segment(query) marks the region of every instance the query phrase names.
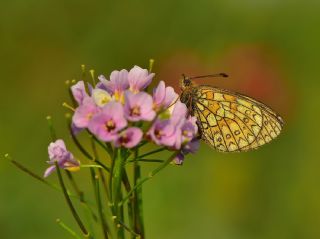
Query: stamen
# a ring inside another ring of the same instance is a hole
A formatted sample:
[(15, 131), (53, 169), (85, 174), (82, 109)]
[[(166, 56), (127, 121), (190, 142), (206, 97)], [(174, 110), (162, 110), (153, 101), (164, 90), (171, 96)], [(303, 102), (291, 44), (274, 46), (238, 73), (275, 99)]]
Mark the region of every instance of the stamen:
[(94, 114), (91, 112), (87, 114), (86, 117), (88, 120), (91, 120)]
[(62, 104), (62, 106), (67, 108), (73, 111), (75, 111), (75, 109), (71, 106), (65, 102)]
[(123, 145), (126, 144), (130, 141), (129, 137), (126, 136), (128, 135), (125, 135), (121, 136), (119, 140), (121, 142), (119, 143)]
[(106, 125), (106, 130), (109, 132), (115, 129), (115, 124), (113, 120), (110, 120), (106, 122), (105, 127)]
[(139, 106), (136, 106), (132, 108), (130, 112), (130, 115), (133, 116), (140, 116), (141, 115), (140, 108)]
[(95, 70), (91, 69), (92, 70), (89, 70), (92, 80), (93, 85), (96, 85), (95, 78)]
[(190, 133), (189, 132), (188, 130), (185, 130), (182, 132), (183, 136), (188, 137)]
[(161, 138), (163, 134), (161, 130), (156, 129), (155, 131), (155, 135), (159, 140)]

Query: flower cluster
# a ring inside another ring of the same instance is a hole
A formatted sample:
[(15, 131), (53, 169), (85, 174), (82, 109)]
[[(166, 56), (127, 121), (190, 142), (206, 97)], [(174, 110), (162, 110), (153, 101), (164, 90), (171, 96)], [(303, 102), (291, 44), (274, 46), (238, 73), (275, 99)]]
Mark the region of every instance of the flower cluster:
[(115, 71), (112, 72), (109, 79), (102, 75), (98, 77), (99, 82), (93, 86), (83, 81), (79, 81), (71, 87), (72, 95), (78, 106), (76, 108), (72, 118), (72, 127), (74, 134), (86, 129), (101, 141), (111, 143), (115, 147), (133, 148), (143, 141), (151, 141), (158, 145), (166, 147), (171, 150), (178, 150), (180, 153), (174, 161), (177, 164), (181, 164), (185, 154), (195, 152), (198, 147), (198, 140), (195, 139), (198, 129), (196, 123), (196, 118), (188, 115), (188, 111), (186, 105), (180, 102), (179, 97), (172, 87), (168, 86), (162, 81), (154, 88), (152, 94), (147, 93), (146, 88), (150, 85), (155, 73), (149, 73), (148, 70), (135, 66), (129, 71), (125, 70)]

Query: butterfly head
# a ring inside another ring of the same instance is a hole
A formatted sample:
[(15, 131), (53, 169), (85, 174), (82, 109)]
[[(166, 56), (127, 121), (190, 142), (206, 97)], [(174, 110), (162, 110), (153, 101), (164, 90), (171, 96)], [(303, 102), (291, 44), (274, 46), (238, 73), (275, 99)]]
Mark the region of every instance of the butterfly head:
[(191, 86), (192, 86), (192, 82), (191, 79), (183, 74), (182, 75), (182, 79), (180, 81), (180, 86), (182, 91)]

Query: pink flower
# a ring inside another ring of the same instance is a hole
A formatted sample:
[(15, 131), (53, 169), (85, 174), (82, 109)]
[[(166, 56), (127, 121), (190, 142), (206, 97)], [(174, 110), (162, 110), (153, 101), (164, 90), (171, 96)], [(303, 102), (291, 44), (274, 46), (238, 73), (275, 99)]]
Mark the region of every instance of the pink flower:
[(114, 142), (114, 144), (116, 147), (120, 147), (122, 146), (126, 148), (132, 148), (139, 144), (142, 138), (143, 134), (140, 128), (135, 127), (131, 127), (123, 131), (119, 134), (117, 138)]
[[(187, 110), (186, 105), (178, 101), (175, 104), (170, 118), (166, 120), (157, 119), (149, 130), (148, 134), (155, 143), (159, 145), (163, 145), (171, 147), (175, 149), (180, 149), (183, 142), (189, 134), (189, 131), (196, 130), (191, 126), (193, 126), (191, 120), (188, 124), (186, 118), (187, 114)], [(184, 125), (184, 128), (186, 136), (183, 136), (182, 131)]]
[(87, 97), (88, 97), (88, 95), (86, 91), (85, 86), (83, 81), (78, 81), (75, 85), (71, 86), (71, 91), (74, 98), (79, 105), (82, 104), (83, 100)]
[(155, 111), (153, 110), (152, 103), (152, 97), (148, 94), (144, 92), (140, 92), (136, 94), (131, 93), (133, 92), (127, 91), (125, 95), (125, 103), (124, 110), (126, 118), (131, 121), (138, 121), (142, 120), (149, 121), (153, 120), (156, 115)]
[(178, 96), (178, 94), (173, 91), (175, 90), (171, 87), (165, 87), (165, 85), (164, 81), (160, 81), (158, 85), (153, 91), (153, 98), (154, 106), (156, 109), (163, 108), (161, 107), (165, 108), (169, 107), (173, 102), (174, 104), (174, 100), (176, 100)]
[(178, 136), (179, 137), (181, 137), (181, 133), (177, 130), (176, 125), (172, 124), (171, 120), (156, 120), (151, 127), (148, 133), (148, 134), (153, 141), (158, 145), (162, 145), (172, 147), (176, 144)]
[(182, 148), (179, 154), (173, 160), (176, 165), (182, 165), (184, 161), (186, 155), (190, 153), (193, 154), (199, 149), (199, 140), (195, 138), (194, 139), (182, 147)]
[(148, 70), (140, 68), (139, 66), (134, 66), (129, 72), (128, 77), (128, 81), (130, 86), (130, 90), (135, 93), (136, 93), (146, 88), (151, 82), (155, 74), (153, 73), (149, 74)]
[(86, 97), (83, 101), (81, 105), (75, 110), (72, 121), (75, 127), (80, 128), (80, 129), (88, 127), (88, 125), (91, 119), (99, 110), (99, 109), (94, 102), (92, 98), (88, 97)]
[(127, 122), (124, 116), (123, 110), (123, 106), (118, 102), (112, 101), (105, 105), (102, 109), (102, 111), (96, 114), (89, 123), (88, 127), (90, 131), (100, 139), (100, 140), (108, 142), (112, 141), (117, 138), (117, 133), (122, 129), (127, 126)]
[(74, 158), (72, 154), (66, 148), (64, 141), (60, 139), (59, 139), (54, 142), (50, 143), (48, 147), (49, 161), (47, 161), (48, 163), (52, 165), (45, 171), (44, 176), (45, 177), (49, 176), (54, 170), (56, 170), (55, 162), (57, 162), (59, 167), (64, 168), (65, 168), (72, 171), (77, 170), (79, 169), (80, 163), (76, 160)]
[(190, 116), (189, 116), (187, 120), (184, 123), (181, 128), (182, 134), (182, 142), (188, 142), (192, 140), (196, 135), (198, 131), (198, 128), (196, 123), (197, 121), (196, 117)]
[(124, 91), (128, 89), (129, 88), (128, 75), (128, 71), (124, 69), (120, 71), (113, 71), (110, 76), (110, 81), (109, 81), (105, 79), (101, 76), (99, 78), (104, 85), (108, 92), (113, 95), (116, 100), (122, 102), (124, 97), (123, 95)]
[(181, 126), (185, 122), (188, 112), (186, 105), (184, 104), (179, 100), (174, 104), (174, 107), (172, 111), (171, 117), (171, 121), (175, 124)]

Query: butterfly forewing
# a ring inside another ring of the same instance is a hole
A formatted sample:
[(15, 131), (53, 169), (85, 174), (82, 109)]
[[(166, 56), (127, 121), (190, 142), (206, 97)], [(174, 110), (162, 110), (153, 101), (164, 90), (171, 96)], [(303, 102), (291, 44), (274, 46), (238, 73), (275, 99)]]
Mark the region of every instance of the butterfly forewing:
[(264, 104), (244, 95), (208, 86), (198, 86), (192, 88), (191, 99), (191, 113), (197, 117), (201, 137), (209, 144), (216, 149), (223, 152), (236, 152), (245, 151), (256, 148), (267, 143), (278, 136), (282, 128), (283, 122), (280, 116)]

